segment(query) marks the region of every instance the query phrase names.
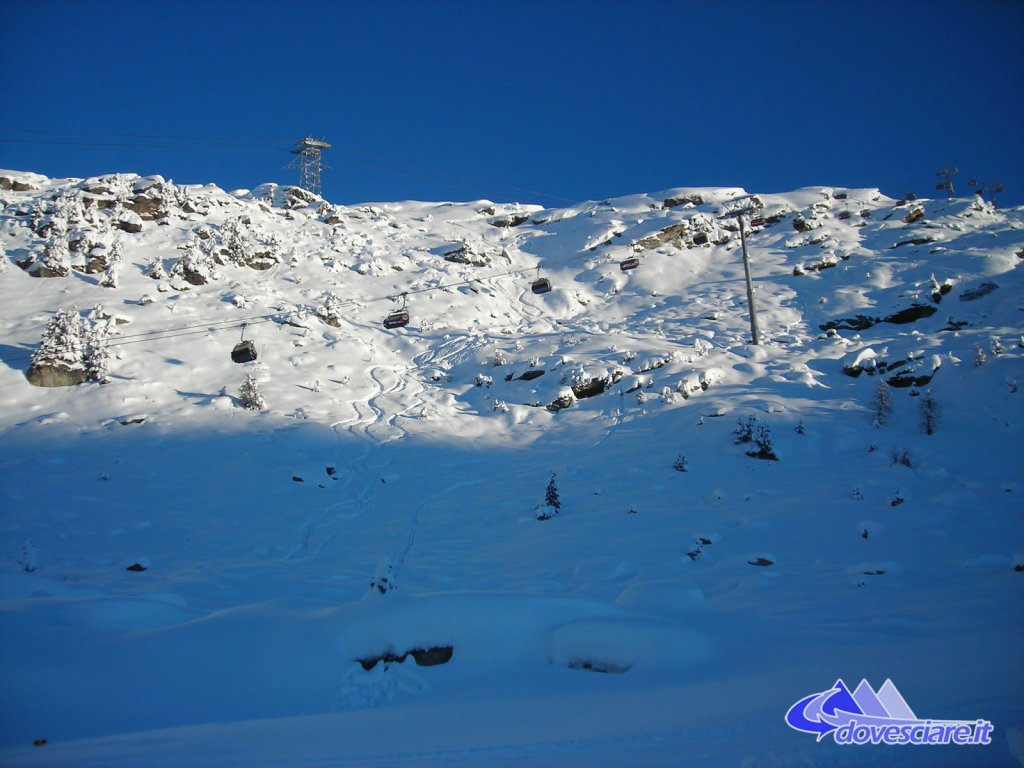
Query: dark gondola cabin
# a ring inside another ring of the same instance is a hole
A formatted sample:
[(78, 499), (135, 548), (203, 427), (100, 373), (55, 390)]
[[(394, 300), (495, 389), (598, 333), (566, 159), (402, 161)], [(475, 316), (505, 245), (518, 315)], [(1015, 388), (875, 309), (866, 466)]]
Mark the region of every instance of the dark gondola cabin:
[(257, 353), (254, 342), (250, 340), (243, 340), (235, 345), (231, 353), (231, 357), (233, 362), (241, 364), (252, 362), (257, 359)]
[(622, 261), (619, 266), (621, 271), (627, 271), (635, 269), (639, 266), (640, 262), (639, 258), (634, 256), (635, 257), (630, 257)]
[(539, 278), (531, 284), (531, 289), (534, 294), (542, 294), (551, 291), (552, 287), (549, 278)]
[(386, 329), (390, 329), (402, 327), (408, 325), (410, 318), (409, 312), (406, 310), (398, 310), (390, 313), (385, 319), (383, 324)]

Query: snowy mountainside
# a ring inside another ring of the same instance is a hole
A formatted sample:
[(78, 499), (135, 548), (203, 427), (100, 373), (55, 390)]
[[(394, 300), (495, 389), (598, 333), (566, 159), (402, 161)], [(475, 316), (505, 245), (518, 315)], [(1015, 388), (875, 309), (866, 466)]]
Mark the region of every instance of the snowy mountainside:
[[(4, 764), (219, 764), (227, 754), (251, 764), (409, 764), (666, 765), (685, 752), (700, 764), (844, 764), (845, 754), (785, 728), (781, 717), (793, 702), (837, 679), (890, 678), (935, 717), (990, 718), (997, 726), (991, 750), (927, 755), (938, 764), (1016, 765), (1024, 751), (1020, 598), (1024, 589), (1024, 526), (1019, 498), (1024, 376), (1024, 209), (996, 210), (982, 200), (892, 200), (875, 189), (816, 188), (752, 196), (740, 188), (681, 188), (551, 209), (527, 204), (395, 202), (341, 207), (296, 188), (269, 184), (234, 192), (123, 174), (76, 181), (0, 170), (0, 355), (3, 510), (0, 528), (0, 632), (3, 654), (0, 748)], [(33, 387), (26, 373), (48, 321), (60, 310), (73, 310), (105, 335), (107, 379), (62, 387)], [(755, 204), (745, 222), (761, 344), (751, 343), (739, 227), (729, 208)], [(251, 373), (267, 402), (260, 412), (241, 407), (239, 385)], [(255, 342), (256, 362), (232, 363), (231, 350), (243, 338)], [(872, 749), (871, 764), (896, 765), (905, 755)], [(383, 318), (404, 306), (410, 324), (387, 330)], [(545, 504), (547, 483), (557, 484), (561, 510)], [(543, 277), (551, 292), (530, 290)]]

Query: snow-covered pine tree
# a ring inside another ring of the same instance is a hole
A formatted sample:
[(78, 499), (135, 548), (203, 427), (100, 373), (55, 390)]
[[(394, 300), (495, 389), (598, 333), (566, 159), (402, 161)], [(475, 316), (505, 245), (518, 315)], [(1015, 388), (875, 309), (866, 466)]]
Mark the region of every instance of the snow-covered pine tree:
[(88, 380), (85, 359), (85, 331), (84, 324), (76, 308), (58, 310), (45, 329), (39, 347), (32, 356), (27, 374), (28, 381), (37, 386), (68, 386)]
[(893, 411), (893, 405), (888, 385), (884, 379), (879, 379), (875, 389), (872, 402), (873, 415), (873, 422), (874, 426), (879, 427), (885, 425), (889, 416)]
[(265, 399), (261, 389), (253, 374), (248, 372), (239, 390), (239, 396), (242, 404), (245, 408), (250, 410), (259, 411), (266, 407)]
[(5, 245), (1, 239), (0, 242), (0, 274), (6, 273), (7, 265), (7, 259)]
[(38, 277), (64, 277), (70, 272), (70, 259), (65, 222), (62, 218), (54, 217), (51, 222), (50, 227), (42, 257), (31, 274)]
[(550, 479), (545, 491), (545, 499), (543, 504), (539, 504), (534, 508), (535, 515), (538, 520), (547, 520), (559, 513), (561, 508), (561, 504), (556, 483), (557, 473), (552, 472)]
[(225, 222), (221, 229), (221, 251), (226, 262), (238, 266), (248, 265), (255, 258), (255, 249), (248, 226), (242, 218), (236, 217)]
[(164, 267), (163, 260), (160, 256), (154, 256), (143, 270), (144, 275), (156, 280), (162, 280), (168, 277), (167, 273)]
[(156, 214), (156, 218), (161, 219), (169, 217), (174, 209), (178, 204), (178, 191), (172, 180), (165, 180), (159, 187), (159, 198), (160, 204)]
[(561, 504), (556, 483), (557, 473), (553, 472), (546, 488), (545, 497), (545, 504), (553, 508), (557, 511), (561, 509)]
[(118, 288), (118, 275), (120, 267), (124, 260), (123, 251), (123, 244), (119, 237), (114, 240), (110, 250), (104, 275), (99, 284), (101, 287)]
[(101, 307), (97, 306), (90, 312), (87, 323), (83, 323), (83, 360), (88, 380), (103, 383), (108, 382), (108, 372), (110, 356), (107, 341), (110, 334), (111, 321), (101, 317)]
[(172, 268), (169, 277), (182, 279), (192, 285), (204, 285), (214, 278), (214, 265), (212, 257), (205, 252), (197, 240), (193, 240), (182, 248), (182, 254)]
[(938, 423), (939, 415), (939, 411), (937, 403), (930, 388), (922, 397), (920, 402), (921, 420), (921, 424), (926, 434), (931, 435), (933, 434)]
[(316, 315), (324, 322), (335, 327), (340, 327), (343, 316), (343, 306), (340, 298), (334, 292), (329, 291), (324, 294), (321, 305), (316, 308)]

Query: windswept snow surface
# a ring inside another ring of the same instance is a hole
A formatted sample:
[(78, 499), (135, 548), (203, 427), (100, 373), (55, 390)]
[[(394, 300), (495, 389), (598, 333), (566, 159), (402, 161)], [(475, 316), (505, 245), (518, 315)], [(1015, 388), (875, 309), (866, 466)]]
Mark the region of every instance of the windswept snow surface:
[[(273, 184), (235, 193), (126, 175), (72, 181), (1, 171), (0, 274), (0, 763), (23, 766), (329, 766), (1020, 765), (1024, 759), (1024, 485), (1020, 482), (1024, 431), (1024, 209), (996, 210), (976, 199), (895, 201), (869, 189), (814, 188), (758, 196), (764, 211), (748, 237), (762, 345), (751, 345), (737, 223), (720, 215), (747, 192), (737, 189), (677, 189), (555, 209), (519, 204), (405, 202), (343, 207)], [(919, 717), (993, 722), (990, 747), (841, 746), (786, 727), (788, 707), (837, 681), (893, 682)], [(109, 382), (39, 389), (25, 379), (30, 357), (55, 311), (75, 307), (111, 325)], [(54, 218), (63, 218), (70, 240), (124, 250), (115, 288), (104, 287), (79, 245), (67, 277), (34, 277), (17, 265), (41, 258)], [(204, 286), (166, 275), (191, 241), (221, 259)], [(241, 408), (237, 388), (253, 372), (268, 405), (260, 413)], [(239, 366), (229, 354), (241, 337), (255, 341), (259, 360)], [(879, 422), (874, 403), (880, 379), (889, 379), (892, 410)], [(562, 508), (538, 521), (553, 472)], [(231, 262), (232, 246), (263, 254), (259, 269)], [(410, 325), (386, 331), (383, 317), (405, 304)], [(938, 409), (932, 435), (920, 427), (929, 391)], [(537, 277), (551, 279), (551, 293), (532, 293)], [(640, 268), (623, 272), (619, 263), (635, 254)]]

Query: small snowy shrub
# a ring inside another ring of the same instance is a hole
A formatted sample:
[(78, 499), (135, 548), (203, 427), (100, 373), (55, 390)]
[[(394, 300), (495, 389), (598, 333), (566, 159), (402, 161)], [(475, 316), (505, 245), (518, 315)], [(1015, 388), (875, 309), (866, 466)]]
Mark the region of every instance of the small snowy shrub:
[(508, 362), (507, 358), (501, 350), (497, 350), (492, 359), (492, 367), (499, 367), (504, 365)]
[(32, 540), (28, 540), (23, 544), (21, 554), (17, 561), (22, 570), (29, 573), (34, 572), (38, 566), (38, 557), (36, 548)]
[(697, 560), (703, 554), (703, 543), (701, 539), (695, 539), (692, 547), (686, 553), (689, 558), (693, 561)]
[(750, 416), (745, 420), (738, 421), (732, 433), (734, 437), (735, 444), (740, 444), (752, 442), (754, 438), (754, 432), (757, 424), (755, 416)]
[(391, 558), (385, 557), (378, 562), (374, 576), (370, 582), (370, 590), (379, 594), (386, 594), (397, 589), (396, 576), (396, 564)]
[(167, 278), (167, 273), (164, 267), (163, 260), (160, 256), (154, 256), (143, 270), (143, 274), (147, 277), (157, 280), (162, 280)]
[(891, 465), (899, 464), (906, 467), (911, 468), (913, 467), (913, 463), (908, 451), (904, 450), (901, 452), (893, 449), (891, 456)]
[(753, 457), (768, 460), (779, 460), (773, 448), (770, 429), (767, 425), (758, 425), (754, 439), (757, 450), (751, 450), (747, 451), (747, 455)]
[(688, 467), (686, 459), (683, 454), (679, 454), (673, 464), (673, 469), (679, 472), (684, 472), (688, 471)]
[(489, 376), (482, 373), (478, 373), (475, 380), (475, 385), (478, 387), (490, 387), (493, 383), (493, 378)]
[(266, 407), (264, 396), (253, 374), (250, 371), (246, 376), (239, 390), (239, 395), (242, 405), (247, 409), (255, 411), (260, 411)]
[(977, 368), (983, 365), (987, 362), (987, 355), (982, 347), (978, 345), (975, 350), (974, 364)]
[(339, 297), (332, 292), (326, 292), (322, 300), (322, 304), (315, 310), (317, 316), (324, 322), (335, 327), (340, 327), (343, 316), (343, 312), (342, 303)]

